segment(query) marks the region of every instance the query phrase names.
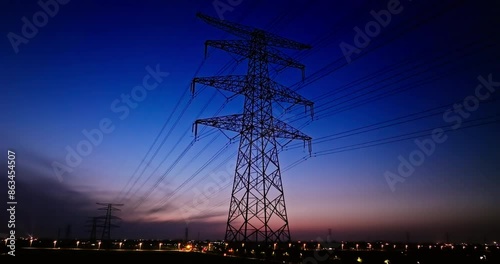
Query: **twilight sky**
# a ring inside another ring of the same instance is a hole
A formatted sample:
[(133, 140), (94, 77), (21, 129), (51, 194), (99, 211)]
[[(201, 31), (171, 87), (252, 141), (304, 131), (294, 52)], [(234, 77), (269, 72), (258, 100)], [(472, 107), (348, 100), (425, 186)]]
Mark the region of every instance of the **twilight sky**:
[[(1, 3), (0, 79), (1, 163), (7, 165), (7, 149), (16, 151), (17, 231), (19, 235), (53, 236), (70, 224), (73, 237), (87, 237), (86, 220), (104, 213), (96, 203), (123, 203), (116, 215), (122, 218), (121, 227), (111, 232), (114, 238), (182, 238), (187, 225), (193, 238), (223, 239), (238, 144), (232, 132), (199, 127), (199, 139), (193, 142), (192, 124), (196, 119), (239, 113), (243, 111), (243, 97), (201, 85), (196, 85), (196, 96), (192, 98), (189, 90), (192, 77), (246, 73), (247, 60), (214, 48), (208, 48), (208, 57), (204, 59), (205, 40), (233, 39), (237, 37), (207, 24), (195, 16), (198, 11), (213, 17), (255, 27), (313, 46), (307, 51), (281, 50), (306, 65), (306, 79), (301, 83), (301, 71), (270, 65), (271, 77), (316, 103), (313, 121), (300, 105), (276, 104), (273, 114), (313, 138), (311, 157), (300, 142), (290, 142), (279, 154), (292, 240), (326, 238), (329, 228), (336, 240), (371, 239), (405, 240), (407, 231), (412, 241), (443, 241), (447, 232), (451, 240), (488, 241), (500, 238), (499, 178), (500, 160), (499, 115), (500, 63), (498, 6), (491, 1), (385, 1), (272, 1), (252, 0), (230, 1), (55, 1), (42, 1), (44, 8), (35, 1), (5, 1)], [(7, 233), (6, 225), (1, 224), (0, 233)], [(7, 221), (7, 214), (2, 210), (1, 221)], [(4, 176), (1, 185), (8, 185)]]

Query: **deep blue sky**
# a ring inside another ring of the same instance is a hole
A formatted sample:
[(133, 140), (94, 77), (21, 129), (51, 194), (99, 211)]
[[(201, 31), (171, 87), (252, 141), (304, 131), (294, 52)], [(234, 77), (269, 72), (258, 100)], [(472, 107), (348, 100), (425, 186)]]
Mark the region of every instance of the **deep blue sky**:
[[(242, 112), (243, 100), (239, 95), (225, 105), (227, 94), (210, 87), (197, 86), (198, 95), (190, 102), (189, 83), (193, 77), (245, 73), (247, 61), (211, 47), (204, 61), (204, 41), (211, 39), (234, 39), (238, 38), (196, 19), (196, 12), (263, 29), (293, 40), (312, 45), (311, 51), (282, 50), (306, 65), (306, 75), (312, 82), (297, 91), (316, 104), (316, 118), (310, 123), (299, 105), (284, 113), (285, 104), (275, 105), (274, 114), (313, 138), (313, 155), (296, 166), (286, 169), (308, 154), (306, 150), (292, 144), (279, 155), (292, 239), (314, 239), (325, 236), (331, 227), (334, 239), (405, 239), (408, 231), (413, 240), (442, 241), (447, 231), (454, 240), (499, 240), (499, 155), (498, 120), (499, 106), (497, 101), (487, 101), (498, 97), (498, 85), (479, 90), (489, 96), (488, 100), (477, 99), (478, 76), (500, 83), (498, 8), (492, 2), (456, 1), (378, 1), (276, 1), (272, 2), (245, 0), (219, 17), (212, 1), (73, 1), (59, 7), (33, 38), (28, 38), (15, 49), (11, 43), (13, 33), (22, 37), (23, 17), (32, 23), (34, 14), (43, 10), (35, 1), (3, 1), (0, 7), (2, 40), (0, 44), (1, 129), (2, 163), (6, 164), (6, 149), (13, 149), (17, 153), (18, 233), (54, 237), (59, 229), (71, 224), (74, 236), (87, 236), (84, 225), (87, 218), (100, 214), (96, 202), (123, 202), (121, 227), (112, 233), (119, 237), (181, 238), (187, 223), (193, 235), (200, 231), (202, 238), (221, 239), (224, 235), (237, 143), (233, 143), (213, 161), (204, 166), (228, 141), (224, 134), (208, 128), (201, 131), (201, 138), (189, 147), (193, 138), (191, 126), (195, 119)], [(454, 125), (458, 119), (465, 122), (444, 133), (446, 138), (405, 180), (390, 187), (384, 175), (397, 172), (401, 156), (407, 160), (418, 148), (414, 138), (381, 145), (377, 140), (419, 131), (419, 141), (430, 140), (432, 128)], [(65, 164), (69, 148), (74, 149), (87, 138), (81, 132), (98, 129), (103, 119), (113, 127), (72, 170), (55, 176), (54, 164)], [(371, 37), (371, 41), (347, 62), (340, 47), (355, 44), (356, 26), (364, 31), (366, 23), (375, 23), (371, 11), (378, 13), (388, 8), (388, 3), (395, 4), (391, 20)], [(420, 113), (433, 108), (435, 115), (368, 132), (316, 143), (315, 139), (415, 113)], [(127, 107), (121, 96), (130, 94), (149, 72), (147, 67), (168, 73), (155, 89), (147, 91), (143, 100)], [(301, 80), (298, 69), (284, 69), (277, 74), (275, 65), (269, 71), (282, 84), (292, 86)], [(442, 117), (452, 106), (436, 108), (462, 101), (479, 102), (476, 109), (468, 111), (461, 118), (456, 112)], [(401, 92), (373, 101), (362, 101), (394, 90)], [(158, 140), (145, 160), (151, 162), (145, 170), (142, 161), (158, 135)], [(358, 144), (372, 141), (379, 145), (363, 148)], [(1, 234), (9, 231), (2, 225)], [(213, 193), (204, 199), (202, 193)]]

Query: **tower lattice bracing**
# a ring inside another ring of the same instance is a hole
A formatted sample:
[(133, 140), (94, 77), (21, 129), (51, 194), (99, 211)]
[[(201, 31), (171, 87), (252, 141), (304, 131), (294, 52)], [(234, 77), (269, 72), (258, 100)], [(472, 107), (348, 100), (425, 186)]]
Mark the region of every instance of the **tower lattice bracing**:
[(246, 75), (237, 75), (206, 77), (200, 77), (193, 80), (192, 91), (194, 95), (195, 83), (203, 84), (245, 96), (243, 114), (238, 114), (195, 120), (195, 130), (198, 125), (206, 125), (239, 133), (239, 146), (226, 229), (225, 240), (232, 242), (240, 241), (273, 243), (290, 241), (290, 234), (278, 156), (278, 138), (283, 138), (291, 140), (300, 139), (308, 142), (310, 147), (311, 138), (273, 116), (273, 102), (283, 102), (304, 105), (312, 110), (313, 103), (307, 100), (292, 90), (270, 79), (269, 64), (275, 64), (285, 67), (293, 67), (304, 70), (304, 66), (278, 49), (285, 48), (301, 50), (310, 48), (309, 46), (286, 39), (264, 31), (226, 21), (221, 21), (202, 14), (197, 14), (200, 18), (209, 24), (231, 33), (243, 39), (235, 40), (211, 40), (206, 42), (206, 46), (211, 46), (248, 58), (248, 69)]

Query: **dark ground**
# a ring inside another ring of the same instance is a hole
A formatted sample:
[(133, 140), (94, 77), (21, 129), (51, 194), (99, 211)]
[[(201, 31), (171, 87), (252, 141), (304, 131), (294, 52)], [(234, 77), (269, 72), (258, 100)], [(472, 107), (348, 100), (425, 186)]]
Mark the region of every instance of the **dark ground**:
[(306, 255), (302, 255), (302, 260), (290, 261), (268, 261), (253, 259), (247, 259), (235, 257), (226, 257), (209, 253), (166, 251), (143, 250), (139, 251), (135, 250), (120, 251), (112, 250), (88, 250), (82, 249), (78, 250), (64, 249), (26, 249), (20, 248), (16, 250), (16, 256), (27, 256), (36, 257), (41, 256), (43, 260), (45, 256), (55, 258), (70, 258), (74, 259), (80, 257), (124, 257), (124, 259), (147, 261), (152, 260), (161, 260), (170, 263), (215, 263), (222, 264), (231, 263), (254, 264), (258, 263), (262, 264), (266, 263), (306, 263), (310, 264), (321, 263), (378, 263), (382, 264), (386, 259), (390, 260), (389, 264), (405, 263), (421, 264), (432, 263), (500, 263), (500, 259), (498, 254), (486, 254), (486, 259), (481, 259), (482, 253), (461, 253), (459, 254), (451, 252), (443, 253), (422, 252), (418, 254), (409, 254), (398, 251), (387, 252), (377, 251), (355, 251), (323, 252), (310, 252)]
[(169, 263), (177, 263), (181, 264), (188, 263), (221, 263), (219, 264), (239, 263), (246, 264), (265, 263), (261, 261), (237, 258), (233, 257), (227, 257), (209, 254), (192, 252), (164, 251), (117, 251), (95, 250), (91, 250), (43, 249), (20, 249), (16, 251), (16, 256), (42, 257), (43, 260), (45, 257), (58, 258), (70, 258), (74, 259), (80, 257), (85, 257), (96, 258), (100, 257), (111, 258), (116, 257), (126, 259), (146, 261), (151, 260), (161, 260), (166, 261)]

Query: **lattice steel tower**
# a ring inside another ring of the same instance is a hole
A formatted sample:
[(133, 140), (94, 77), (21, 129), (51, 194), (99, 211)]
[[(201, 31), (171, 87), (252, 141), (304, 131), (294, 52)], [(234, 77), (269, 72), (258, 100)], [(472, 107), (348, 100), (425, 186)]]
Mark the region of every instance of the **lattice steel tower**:
[(238, 132), (240, 137), (239, 147), (225, 237), (225, 241), (233, 241), (264, 242), (269, 243), (290, 241), (290, 235), (286, 208), (279, 164), (276, 138), (295, 139), (300, 139), (308, 142), (310, 148), (311, 138), (273, 116), (272, 105), (275, 101), (304, 105), (312, 110), (313, 103), (309, 101), (290, 89), (270, 79), (268, 67), (270, 63), (280, 65), (284, 67), (293, 67), (301, 69), (304, 76), (304, 66), (295, 60), (281, 52), (274, 47), (301, 50), (310, 48), (309, 46), (254, 28), (216, 19), (202, 14), (196, 15), (209, 24), (241, 38), (240, 40), (210, 40), (205, 42), (205, 51), (208, 45), (248, 58), (248, 70), (246, 75), (237, 75), (194, 78), (192, 88), (193, 95), (196, 83), (212, 86), (216, 88), (240, 94), (245, 96), (243, 114), (239, 114), (196, 120), (194, 124), (195, 135), (199, 124), (215, 127), (226, 130)]
[(98, 225), (99, 217), (92, 217), (86, 222), (90, 223), (85, 226), (87, 227), (91, 227), (90, 232), (90, 240), (91, 242), (95, 242), (97, 239), (97, 229)]
[(120, 209), (116, 207), (118, 206), (123, 206), (123, 204), (101, 203), (97, 203), (98, 205), (105, 206), (97, 210), (105, 210), (107, 215), (101, 216), (99, 218), (104, 220), (102, 227), (101, 225), (102, 229), (101, 240), (105, 241), (109, 241), (111, 237), (111, 228), (118, 227), (120, 227), (119, 226), (112, 223), (112, 220), (120, 220), (122, 219), (118, 217), (113, 215), (112, 214), (113, 211), (120, 211)]

